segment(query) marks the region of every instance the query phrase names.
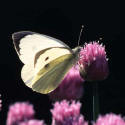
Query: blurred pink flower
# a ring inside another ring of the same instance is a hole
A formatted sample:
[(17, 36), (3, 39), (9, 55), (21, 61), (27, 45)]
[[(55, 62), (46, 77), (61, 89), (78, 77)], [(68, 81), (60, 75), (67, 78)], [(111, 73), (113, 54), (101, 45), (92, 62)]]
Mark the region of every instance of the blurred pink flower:
[(7, 125), (14, 125), (22, 121), (25, 121), (33, 118), (34, 116), (35, 110), (34, 112), (33, 105), (30, 104), (26, 102), (18, 102), (14, 104), (9, 107), (9, 109), (7, 119)]
[(0, 97), (0, 112), (2, 109), (2, 105), (1, 94)]
[(116, 115), (111, 113), (109, 114), (108, 114), (104, 116), (99, 116), (99, 117), (96, 122), (97, 123), (92, 124), (95, 125), (125, 125), (125, 120), (120, 117), (122, 116), (118, 115)]
[(88, 44), (86, 43), (84, 47), (84, 48), (81, 49), (80, 54), (80, 58), (79, 62), (80, 66), (80, 69), (81, 77), (82, 75), (84, 79), (88, 81), (103, 80), (106, 78), (107, 78), (109, 72), (108, 65), (108, 60), (107, 62), (105, 47), (101, 45), (97, 42), (91, 42)]
[(59, 103), (60, 102), (56, 102), (54, 105), (54, 107), (51, 111), (53, 119), (52, 120), (52, 125), (88, 125), (88, 124), (84, 119), (84, 117), (80, 114), (80, 110), (81, 104), (82, 103), (73, 101), (71, 103), (65, 100), (64, 100)]
[(63, 81), (61, 83), (59, 87), (49, 94), (50, 98), (53, 100), (61, 100), (65, 99), (69, 100), (74, 99), (80, 99), (82, 97), (83, 93), (83, 81), (84, 81), (81, 77), (79, 71), (79, 66), (77, 65), (73, 67), (72, 67), (68, 73), (65, 77)]
[(45, 121), (39, 120), (30, 120), (28, 121), (19, 123), (19, 125), (45, 125), (44, 122)]

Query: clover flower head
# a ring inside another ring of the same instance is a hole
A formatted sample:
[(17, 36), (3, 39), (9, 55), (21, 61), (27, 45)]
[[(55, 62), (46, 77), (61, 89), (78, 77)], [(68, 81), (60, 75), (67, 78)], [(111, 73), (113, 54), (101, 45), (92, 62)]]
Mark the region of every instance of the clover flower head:
[(109, 72), (108, 67), (108, 60), (106, 56), (105, 46), (104, 46), (98, 42), (91, 42), (87, 44), (86, 42), (85, 46), (81, 49), (80, 53), (80, 57), (79, 61), (80, 69), (81, 77), (82, 75), (84, 79), (89, 81), (93, 81), (104, 80), (106, 78), (107, 78)]
[(125, 125), (125, 119), (123, 119), (120, 115), (116, 115), (116, 114), (111, 113), (109, 114), (108, 114), (104, 116), (99, 116), (99, 117), (96, 122), (96, 123), (93, 124), (95, 125)]
[(59, 125), (88, 125), (88, 124), (84, 119), (84, 117), (80, 114), (80, 110), (81, 104), (82, 103), (73, 101), (71, 103), (65, 100), (64, 100), (60, 102), (56, 102), (54, 105), (54, 107), (51, 111), (53, 118), (52, 125), (56, 125), (54, 124)]
[(22, 121), (26, 121), (33, 118), (35, 113), (34, 108), (33, 110), (33, 105), (30, 104), (26, 102), (16, 102), (16, 103), (10, 106), (9, 109), (7, 119), (7, 125), (15, 125), (20, 122)]

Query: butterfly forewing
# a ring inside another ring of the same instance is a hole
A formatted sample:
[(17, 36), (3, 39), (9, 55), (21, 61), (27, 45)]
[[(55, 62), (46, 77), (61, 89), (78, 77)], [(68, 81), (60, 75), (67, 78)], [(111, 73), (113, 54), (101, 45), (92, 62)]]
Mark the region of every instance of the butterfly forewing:
[(65, 47), (70, 49), (66, 44), (59, 40), (45, 35), (36, 33), (35, 32), (25, 31), (21, 31), (23, 32), (18, 32), (13, 34), (12, 36), (14, 45), (17, 52), (21, 61), (25, 64), (29, 63), (34, 60), (34, 58), (37, 52), (38, 52), (47, 48), (54, 47)]

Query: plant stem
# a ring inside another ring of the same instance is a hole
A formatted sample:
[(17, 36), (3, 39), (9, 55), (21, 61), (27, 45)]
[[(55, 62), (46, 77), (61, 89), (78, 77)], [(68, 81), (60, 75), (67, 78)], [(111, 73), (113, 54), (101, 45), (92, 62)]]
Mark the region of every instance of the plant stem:
[(96, 120), (99, 114), (99, 101), (98, 88), (98, 83), (94, 83), (94, 85), (92, 82), (93, 86), (93, 121), (97, 121)]

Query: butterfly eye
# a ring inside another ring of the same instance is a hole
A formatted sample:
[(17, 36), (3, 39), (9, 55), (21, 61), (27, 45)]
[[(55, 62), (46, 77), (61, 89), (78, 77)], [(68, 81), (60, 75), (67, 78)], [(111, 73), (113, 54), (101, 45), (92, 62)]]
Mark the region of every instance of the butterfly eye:
[(50, 58), (48, 57), (46, 57), (45, 60), (46, 61)]

